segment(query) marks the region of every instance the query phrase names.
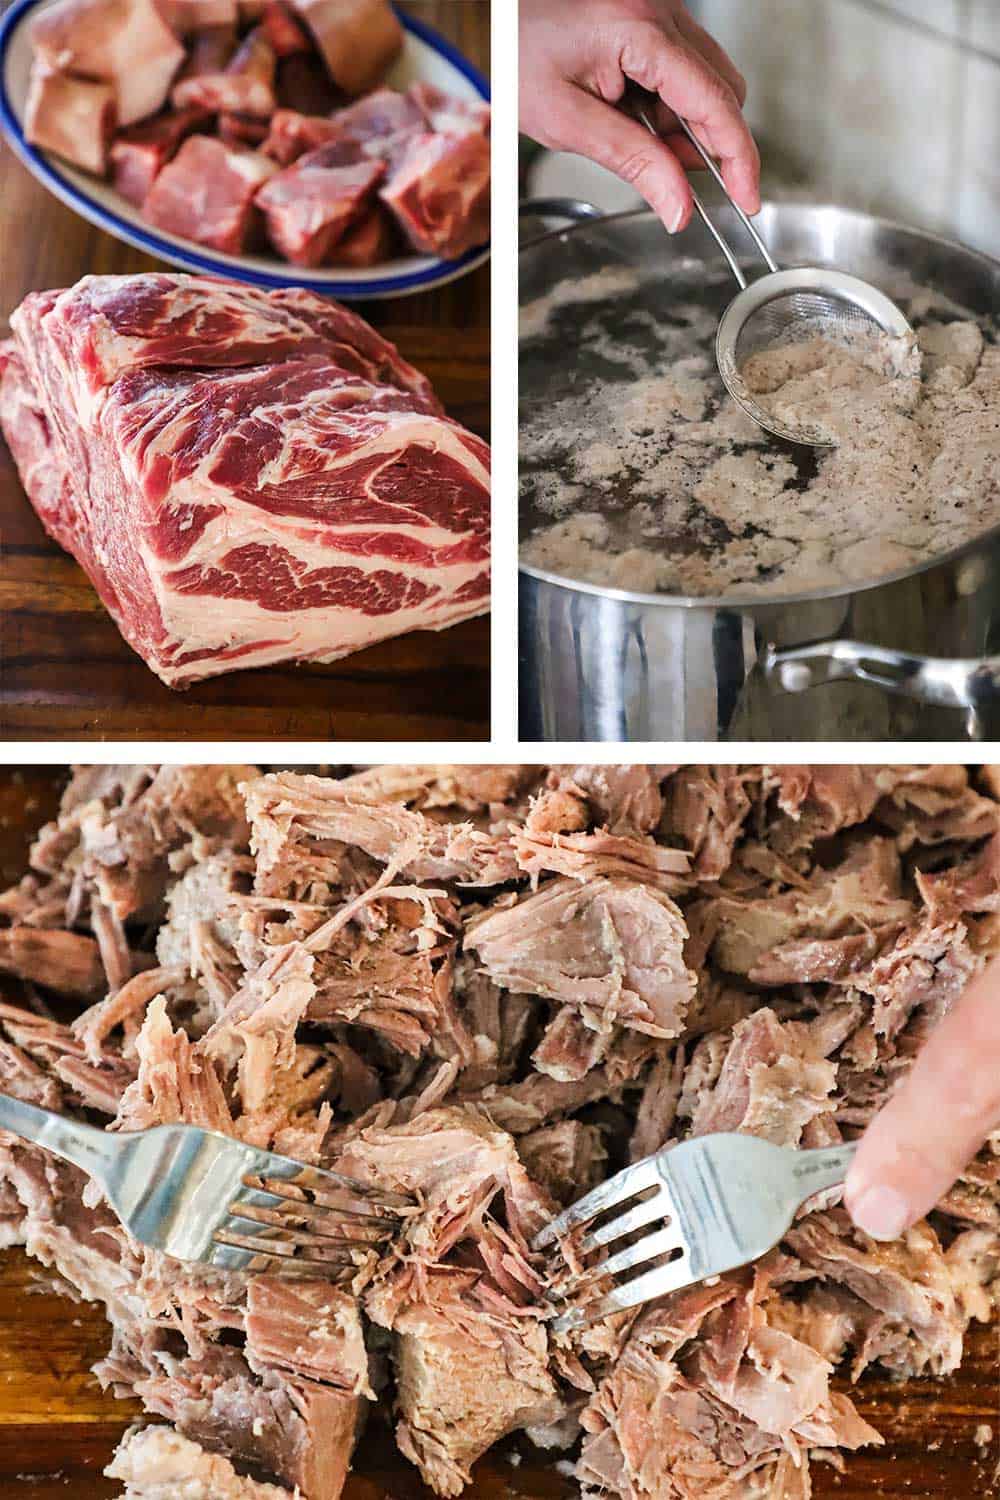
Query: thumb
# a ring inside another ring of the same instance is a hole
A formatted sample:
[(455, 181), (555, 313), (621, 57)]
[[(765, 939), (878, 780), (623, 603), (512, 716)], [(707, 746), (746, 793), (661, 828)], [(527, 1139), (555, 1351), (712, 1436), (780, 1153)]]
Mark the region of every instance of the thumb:
[(660, 217), (669, 232), (676, 233), (688, 223), (693, 207), (691, 189), (684, 171), (673, 152), (643, 125), (576, 85), (567, 84), (560, 87), (551, 101), (549, 140), (563, 149), (583, 154), (610, 170), (634, 187)]
[(961, 998), (925, 1044), (902, 1084), (867, 1128), (845, 1183), (845, 1205), (858, 1227), (876, 1239), (894, 1239), (933, 1208), (980, 1149), (987, 1136), (1000, 1124), (1000, 963), (994, 961), (968, 987)]

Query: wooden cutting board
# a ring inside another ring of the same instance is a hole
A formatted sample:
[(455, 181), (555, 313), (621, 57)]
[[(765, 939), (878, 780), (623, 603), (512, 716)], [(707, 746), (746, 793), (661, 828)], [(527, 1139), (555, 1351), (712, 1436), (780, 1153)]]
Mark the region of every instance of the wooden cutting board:
[[(19, 1251), (0, 1252), (0, 1497), (4, 1500), (109, 1500), (121, 1491), (101, 1473), (123, 1431), (139, 1413), (138, 1403), (117, 1401), (101, 1392), (89, 1369), (107, 1350), (107, 1325), (99, 1308), (58, 1297), (45, 1288), (44, 1271)], [(885, 1448), (848, 1456), (844, 1477), (823, 1463), (814, 1466), (814, 1500), (968, 1500), (1000, 1494), (995, 1480), (1000, 1459), (1000, 1365), (997, 1328), (975, 1327), (967, 1342), (966, 1357), (958, 1373), (945, 1379), (893, 1383), (870, 1371), (855, 1388), (838, 1381), (887, 1440)], [(39, 825), (54, 814), (64, 773), (60, 768), (0, 768), (0, 890), (25, 872), (29, 840)], [(477, 1466), (469, 1500), (561, 1500), (577, 1490), (524, 1440), (509, 1440)], [(398, 1455), (384, 1424), (376, 1418), (364, 1438), (345, 1500), (433, 1500), (410, 1466)]]
[[(18, 1251), (0, 1254), (0, 1492), (6, 1500), (109, 1500), (121, 1494), (121, 1486), (101, 1474), (124, 1430), (140, 1415), (139, 1403), (117, 1401), (103, 1394), (88, 1368), (107, 1351), (107, 1325), (97, 1309), (38, 1290), (37, 1267)], [(986, 1331), (973, 1337), (961, 1372), (946, 1381), (916, 1381), (902, 1385), (867, 1377), (852, 1392), (862, 1412), (886, 1437), (886, 1448), (848, 1456), (843, 1477), (825, 1464), (814, 1464), (814, 1500), (967, 1500), (995, 1495), (998, 1418), (996, 1338)], [(468, 1500), (549, 1500), (576, 1495), (578, 1487), (547, 1464), (526, 1440), (507, 1440), (476, 1466)], [(411, 1466), (399, 1456), (384, 1423), (377, 1419), (366, 1432), (344, 1500), (434, 1500)], [(978, 1424), (990, 1424), (994, 1437), (980, 1449), (972, 1439)]]
[[(13, 461), (0, 440), (0, 736), (12, 740), (464, 740), (489, 739), (489, 618), (468, 621), (443, 633), (417, 632), (361, 652), (336, 665), (234, 673), (179, 693), (165, 687), (124, 642), (80, 568), (46, 536), (21, 487)], [(4, 145), (0, 143), (0, 336), (7, 334), (6, 319), (28, 291), (69, 285), (86, 273), (128, 273), (165, 268), (160, 263), (88, 224), (43, 189)], [(450, 414), (485, 437), (489, 437), (489, 265), (440, 289), (411, 297), (361, 304), (358, 309), (430, 377)], [(485, 73), (489, 68), (490, 0), (406, 0), (403, 8), (437, 28)]]

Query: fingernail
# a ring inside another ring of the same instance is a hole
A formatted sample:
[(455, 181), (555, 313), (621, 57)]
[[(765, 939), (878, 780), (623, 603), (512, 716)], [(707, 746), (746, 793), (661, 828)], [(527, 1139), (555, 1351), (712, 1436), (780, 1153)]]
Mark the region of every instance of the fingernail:
[(858, 1199), (850, 1204), (851, 1215), (857, 1226), (874, 1239), (881, 1241), (889, 1241), (897, 1239), (907, 1227), (910, 1217), (908, 1204), (901, 1194), (889, 1187), (875, 1186), (864, 1191)]
[(677, 207), (673, 218), (668, 227), (668, 232), (672, 235), (677, 233), (680, 228), (684, 215), (684, 205), (682, 204)]

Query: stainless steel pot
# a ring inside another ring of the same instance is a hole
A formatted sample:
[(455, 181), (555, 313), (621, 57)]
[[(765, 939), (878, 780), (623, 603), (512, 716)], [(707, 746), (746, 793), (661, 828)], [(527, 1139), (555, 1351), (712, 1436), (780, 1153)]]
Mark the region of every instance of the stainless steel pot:
[[(520, 572), (519, 733), (524, 740), (655, 742), (660, 741), (883, 739), (954, 740), (1000, 738), (1000, 496), (997, 527), (968, 545), (914, 569), (872, 582), (762, 601), (641, 594), (602, 588), (524, 566)], [(759, 224), (779, 264), (812, 263), (841, 266), (898, 296), (901, 277), (979, 315), (1000, 314), (1000, 262), (935, 236), (833, 206), (766, 205)], [(564, 278), (589, 274), (608, 260), (647, 267), (662, 260), (667, 298), (672, 262), (693, 256), (712, 262), (714, 245), (696, 225), (675, 241), (668, 240), (655, 216), (644, 210), (588, 222), (544, 235), (521, 248), (521, 302), (541, 297)], [(522, 380), (522, 400), (541, 399)], [(573, 205), (548, 203), (549, 215)]]

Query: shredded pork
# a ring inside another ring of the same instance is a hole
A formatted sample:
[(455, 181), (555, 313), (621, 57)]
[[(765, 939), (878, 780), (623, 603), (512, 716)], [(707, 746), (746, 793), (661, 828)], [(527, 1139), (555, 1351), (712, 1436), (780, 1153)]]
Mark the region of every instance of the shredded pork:
[(12, 1137), (0, 1137), (0, 1247), (19, 1245), (107, 1312), (113, 1334), (96, 1374), (115, 1394), (137, 1396), (156, 1424), (129, 1433), (108, 1471), (131, 1500), (336, 1500), (368, 1413), (392, 1414), (398, 1448), (437, 1494), (458, 1497), (489, 1447), (514, 1433), (568, 1459), (584, 1494), (628, 1500), (806, 1500), (811, 1457), (882, 1442), (834, 1374), (856, 1378), (872, 1363), (903, 1379), (955, 1370), (970, 1320), (991, 1318), (1000, 1256), (1000, 1140), (990, 1141), (935, 1212), (895, 1245), (877, 1245), (854, 1230), (835, 1193), (823, 1193), (762, 1262), (575, 1334), (553, 1334), (546, 1297), (554, 1266), (529, 1248), (548, 1217), (624, 1164), (685, 1136), (735, 1129), (786, 1145), (818, 1145), (856, 1136), (899, 1080), (927, 1035), (1000, 942), (1000, 778), (955, 767), (457, 766), (369, 767), (335, 777), (239, 768), (82, 768), (67, 784), (58, 818), (39, 832), (26, 876), (0, 899), (0, 960), (12, 1001), (0, 1004), (0, 1089), (117, 1131), (187, 1120), (413, 1196), (417, 1205), (387, 1253), (360, 1257), (349, 1284), (242, 1277), (172, 1262), (131, 1242), (82, 1174)]

